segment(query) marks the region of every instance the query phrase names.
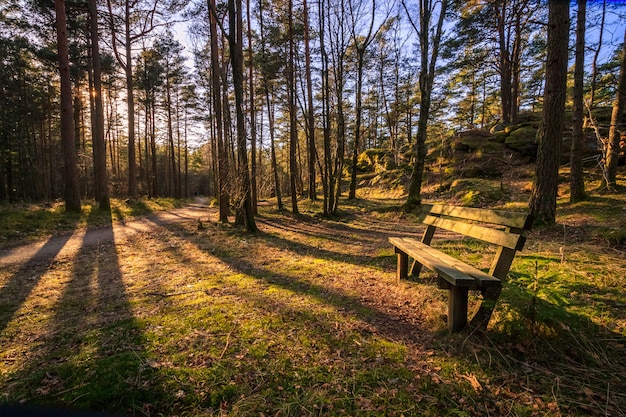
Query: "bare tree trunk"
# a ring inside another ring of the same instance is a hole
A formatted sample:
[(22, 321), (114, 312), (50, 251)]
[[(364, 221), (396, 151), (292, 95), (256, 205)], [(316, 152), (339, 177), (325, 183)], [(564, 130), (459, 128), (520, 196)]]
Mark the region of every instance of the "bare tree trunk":
[(533, 188), (530, 203), (530, 210), (536, 222), (547, 224), (554, 224), (556, 219), (556, 200), (558, 188), (558, 172), (561, 153), (561, 144), (564, 125), (564, 110), (566, 95), (567, 67), (569, 31), (569, 3), (565, 1), (554, 1), (549, 3), (547, 56), (545, 92), (541, 126), (537, 133), (539, 146)]
[(352, 18), (352, 39), (356, 50), (357, 68), (357, 80), (355, 96), (356, 100), (356, 106), (355, 111), (356, 115), (351, 171), (351, 179), (349, 189), (349, 199), (356, 199), (357, 177), (357, 168), (359, 148), (361, 140), (362, 108), (362, 97), (363, 75), (363, 70), (366, 50), (374, 38), (374, 23), (376, 15), (376, 1), (372, 0), (371, 18), (367, 34), (363, 37), (358, 36), (355, 31), (356, 21), (359, 17), (354, 15), (355, 11), (351, 1), (349, 1), (350, 7), (350, 11)]
[(94, 164), (95, 190), (96, 200), (98, 202), (100, 210), (110, 211), (110, 205), (108, 187), (108, 181), (106, 165), (106, 149), (104, 135), (104, 113), (102, 97), (102, 81), (101, 60), (99, 46), (98, 24), (97, 15), (97, 0), (89, 0), (91, 49), (93, 72), (93, 79), (94, 93), (92, 96), (94, 102), (95, 113), (92, 119), (92, 133)]
[(243, 110), (243, 52), (242, 47), (243, 31), (242, 4), (241, 0), (228, 0), (229, 14), (229, 41), (235, 93), (237, 147), (238, 173), (242, 195), (242, 199), (237, 208), (240, 210), (248, 232), (254, 232), (258, 231), (255, 221), (251, 197), (251, 187), (248, 161), (245, 126), (245, 116)]
[[(438, 55), (444, 20), (448, 4), (447, 0), (442, 0), (439, 6), (439, 15), (435, 28), (431, 27), (431, 20), (435, 5), (435, 1), (425, 0), (420, 1), (419, 26), (414, 23), (408, 10), (403, 0), (403, 5), (414, 29), (419, 34), (421, 63), (419, 79), (420, 91), (420, 111), (418, 119), (418, 129), (416, 135), (416, 143), (414, 149), (415, 159), (406, 205), (409, 209), (421, 203), (421, 188), (425, 162), (427, 132), (436, 62)], [(429, 34), (434, 31), (432, 39), (431, 40)], [(430, 44), (432, 40), (432, 49)]]
[(292, 211), (296, 215), (298, 212), (297, 174), (298, 175), (297, 169), (296, 150), (298, 137), (297, 136), (296, 104), (295, 99), (296, 92), (295, 89), (294, 52), (293, 17), (293, 2), (290, 0), (288, 2), (288, 21), (289, 53), (287, 75), (287, 89), (289, 112), (290, 136), (290, 148), (289, 157), (290, 179)]
[(499, 63), (498, 67), (499, 71), (500, 79), (501, 112), (502, 122), (507, 124), (511, 122), (511, 105), (512, 101), (511, 90), (511, 65), (510, 54), (506, 40), (506, 34), (507, 26), (506, 24), (507, 2), (503, 1), (498, 4), (497, 16), (498, 20), (497, 23), (499, 47)]
[[(270, 81), (264, 78), (263, 83), (267, 109), (270, 139), (270, 161), (273, 178), (275, 194), (277, 201), (277, 207), (280, 211), (284, 209), (282, 198), (280, 181), (279, 177), (275, 146), (274, 111), (274, 101), (271, 97), (270, 86)], [(266, 55), (265, 44), (265, 29), (262, 9), (261, 8), (259, 15), (259, 25), (261, 41), (261, 46), (263, 55)], [(259, 2), (259, 7), (262, 8), (263, 2)]]
[(223, 123), (222, 94), (220, 76), (221, 67), (219, 60), (219, 52), (217, 34), (217, 18), (216, 13), (215, 0), (208, 0), (208, 5), (210, 20), (211, 54), (211, 62), (213, 102), (217, 139), (217, 143), (219, 182), (219, 222), (228, 223), (229, 203), (229, 195), (227, 186), (228, 180), (228, 157), (224, 141), (223, 132)]
[(322, 97), (322, 113), (323, 135), (323, 145), (324, 151), (322, 181), (323, 185), (324, 201), (323, 207), (324, 215), (329, 215), (331, 211), (331, 201), (333, 200), (332, 181), (331, 145), (330, 132), (330, 86), (329, 81), (328, 58), (325, 46), (325, 10), (326, 6), (324, 0), (318, 0), (319, 24), (320, 49), (321, 61)]
[(257, 200), (258, 202), (257, 168), (256, 153), (257, 155), (257, 137), (256, 114), (255, 92), (254, 73), (254, 64), (252, 44), (252, 37), (251, 16), (252, 12), (250, 6), (250, 0), (247, 0), (247, 27), (248, 49), (248, 70), (249, 92), (250, 129), (251, 139), (251, 190), (252, 206), (254, 214), (258, 214)]
[(584, 183), (582, 151), (584, 140), (583, 119), (584, 119), (583, 96), (584, 65), (585, 43), (586, 8), (587, 0), (578, 0), (576, 35), (574, 79), (572, 120), (573, 127), (571, 151), (570, 156), (570, 201), (575, 202), (583, 200), (586, 198)]
[(126, 4), (125, 35), (126, 39), (125, 50), (125, 56), (126, 60), (125, 69), (127, 91), (128, 127), (128, 196), (133, 199), (137, 194), (137, 168), (135, 152), (135, 116), (134, 93), (131, 40), (130, 23), (130, 0), (126, 0)]
[(55, 0), (56, 24), (59, 67), (60, 74), (61, 94), (61, 136), (64, 159), (64, 175), (65, 185), (64, 194), (66, 210), (72, 212), (80, 212), (81, 208), (77, 158), (74, 133), (74, 125), (72, 103), (72, 93), (69, 63), (69, 54), (65, 4), (64, 0)]
[(284, 206), (282, 200), (281, 185), (278, 170), (278, 166), (277, 161), (275, 143), (275, 133), (274, 126), (275, 128), (274, 111), (274, 106), (273, 101), (270, 100), (270, 96), (269, 89), (266, 89), (266, 98), (268, 109), (268, 116), (270, 135), (270, 153), (271, 163), (274, 180), (275, 193), (277, 200), (277, 206), (279, 210), (283, 210)]
[(308, 132), (307, 136), (308, 144), (308, 196), (310, 200), (317, 200), (316, 189), (316, 170), (315, 166), (316, 160), (315, 129), (315, 120), (313, 104), (313, 92), (311, 66), (311, 61), (309, 31), (309, 19), (307, 1), (303, 0), (304, 37), (305, 51), (305, 67), (307, 91), (307, 124)]
[(623, 118), (624, 109), (626, 102), (626, 29), (624, 35), (624, 43), (622, 47), (620, 69), (618, 83), (613, 104), (611, 119), (607, 144), (606, 156), (607, 188), (612, 189), (616, 186), (617, 169), (620, 150), (620, 143), (621, 135), (620, 128)]

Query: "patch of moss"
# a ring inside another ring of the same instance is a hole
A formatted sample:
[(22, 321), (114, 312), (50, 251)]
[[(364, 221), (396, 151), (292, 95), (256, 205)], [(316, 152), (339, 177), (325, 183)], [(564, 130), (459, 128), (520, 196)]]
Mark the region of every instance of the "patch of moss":
[(481, 206), (490, 205), (496, 202), (502, 201), (507, 196), (502, 188), (500, 181), (472, 178), (470, 179), (458, 179), (452, 182), (450, 186), (450, 190), (454, 195), (454, 197), (460, 201), (463, 206)]
[(505, 140), (504, 142), (508, 147), (521, 153), (522, 155), (527, 156), (535, 157), (537, 152), (537, 145), (535, 140), (537, 129), (530, 126), (525, 126), (512, 131)]
[(378, 173), (396, 168), (396, 164), (392, 152), (382, 149), (368, 149), (360, 154), (357, 161), (357, 170), (361, 172), (374, 172)]

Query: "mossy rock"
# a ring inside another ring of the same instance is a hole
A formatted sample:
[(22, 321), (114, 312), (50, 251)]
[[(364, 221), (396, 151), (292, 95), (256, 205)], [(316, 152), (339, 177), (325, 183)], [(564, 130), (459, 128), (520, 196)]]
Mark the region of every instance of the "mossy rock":
[(541, 113), (539, 112), (523, 111), (519, 113), (517, 118), (517, 122), (521, 124), (527, 123), (536, 124), (540, 122), (541, 120)]
[(507, 133), (503, 131), (498, 131), (500, 132), (497, 132), (490, 137), (489, 140), (496, 143), (500, 143), (500, 144), (504, 143), (508, 135)]
[(368, 149), (360, 154), (357, 161), (357, 170), (361, 172), (380, 172), (391, 169), (395, 169), (396, 165), (394, 160), (393, 155), (390, 151), (382, 149)]
[(453, 150), (461, 152), (472, 153), (486, 152), (487, 153), (497, 152), (501, 149), (491, 139), (494, 135), (484, 130), (476, 129), (464, 132), (463, 132), (452, 139), (451, 145)]
[(482, 206), (486, 206), (506, 199), (507, 195), (503, 189), (500, 181), (472, 178), (470, 179), (460, 179), (454, 180), (450, 186), (450, 190), (454, 195), (454, 197), (460, 201), (462, 205), (475, 207)]
[(536, 157), (537, 151), (536, 137), (537, 131), (534, 127), (526, 126), (511, 132), (507, 137), (504, 142), (508, 147), (520, 153), (525, 156)]
[(493, 134), (496, 133), (504, 131), (507, 126), (507, 124), (502, 123), (498, 123), (490, 128), (489, 132)]
[(495, 164), (490, 164), (486, 165), (482, 164), (480, 165), (473, 165), (468, 167), (461, 170), (463, 177), (470, 178), (479, 178), (496, 179), (502, 177), (502, 173)]

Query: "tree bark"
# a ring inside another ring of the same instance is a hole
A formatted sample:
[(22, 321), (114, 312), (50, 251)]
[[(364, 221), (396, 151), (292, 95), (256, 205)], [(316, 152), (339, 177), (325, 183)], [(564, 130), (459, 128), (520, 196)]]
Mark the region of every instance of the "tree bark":
[(218, 193), (219, 197), (219, 221), (223, 223), (228, 223), (229, 203), (229, 195), (227, 186), (228, 180), (228, 158), (223, 136), (222, 99), (222, 95), (220, 75), (221, 67), (219, 57), (219, 51), (217, 35), (217, 21), (215, 0), (208, 0), (208, 5), (210, 21), (211, 55), (211, 65), (212, 83), (213, 103), (217, 138), (217, 142), (219, 187)]
[(549, 225), (555, 223), (556, 217), (556, 201), (558, 189), (558, 173), (561, 154), (561, 145), (564, 126), (564, 111), (566, 95), (567, 67), (569, 31), (569, 3), (565, 1), (553, 1), (549, 3), (546, 79), (544, 98), (544, 108), (542, 114), (542, 122), (537, 134), (539, 146), (534, 180), (530, 203), (530, 210), (536, 222)]
[(511, 65), (510, 52), (508, 47), (506, 35), (507, 26), (506, 22), (507, 6), (506, 0), (498, 3), (497, 16), (497, 23), (499, 47), (499, 64), (498, 66), (500, 78), (501, 115), (503, 124), (511, 123), (512, 88), (511, 81)]
[(311, 61), (309, 31), (309, 22), (307, 1), (303, 0), (304, 39), (305, 49), (305, 66), (307, 93), (307, 123), (308, 133), (307, 137), (308, 147), (308, 169), (309, 173), (308, 184), (308, 196), (310, 200), (317, 200), (316, 189), (316, 170), (315, 166), (316, 160), (315, 129), (315, 120), (313, 104), (313, 92), (311, 66)]
[[(416, 143), (414, 149), (414, 162), (406, 205), (408, 209), (421, 204), (421, 190), (426, 154), (426, 145), (428, 122), (435, 71), (444, 20), (448, 4), (447, 0), (441, 0), (438, 19), (434, 28), (430, 27), (434, 3), (428, 0), (420, 2), (419, 27), (411, 20), (409, 11), (404, 2), (402, 3), (409, 17), (414, 30), (419, 34), (421, 63), (419, 79), (420, 91), (420, 112), (418, 118), (418, 129), (416, 135)], [(431, 31), (435, 31), (431, 40), (430, 37)], [(432, 39), (432, 51), (430, 43)]]
[(585, 39), (586, 11), (586, 6), (587, 0), (578, 0), (576, 35), (574, 79), (572, 120), (573, 127), (571, 151), (570, 154), (570, 202), (576, 202), (586, 199), (584, 184), (582, 153), (584, 141), (584, 135), (583, 124), (584, 120), (583, 93), (584, 69)]
[(132, 60), (131, 36), (130, 27), (130, 0), (126, 0), (125, 7), (126, 14), (125, 23), (125, 57), (126, 61), (125, 66), (127, 100), (128, 134), (128, 194), (129, 198), (134, 198), (137, 194), (137, 167), (135, 151), (135, 116), (134, 93), (134, 86)]
[(357, 66), (357, 74), (355, 98), (356, 99), (355, 116), (355, 127), (353, 148), (351, 170), (351, 179), (349, 189), (349, 199), (356, 199), (357, 177), (357, 172), (358, 156), (361, 139), (362, 109), (363, 70), (366, 50), (374, 38), (374, 33), (373, 28), (376, 15), (376, 1), (372, 0), (371, 18), (368, 31), (364, 38), (359, 42), (358, 37), (355, 31), (355, 23), (357, 19), (354, 15), (354, 7), (351, 1), (349, 2), (353, 19), (352, 26), (352, 38), (356, 52)]
[(72, 96), (69, 62), (69, 53), (67, 31), (67, 20), (64, 0), (55, 0), (56, 24), (59, 68), (60, 75), (61, 95), (61, 137), (64, 159), (64, 178), (65, 182), (64, 195), (66, 211), (75, 212), (80, 212), (81, 208), (77, 158), (75, 143)]
[(296, 93), (295, 88), (294, 53), (293, 15), (293, 2), (290, 0), (288, 2), (288, 26), (289, 48), (289, 53), (287, 73), (287, 91), (289, 111), (290, 141), (289, 163), (292, 210), (294, 214), (298, 214), (297, 171), (296, 151), (298, 138), (297, 133), (296, 107), (295, 98)]
[(257, 168), (256, 156), (257, 154), (257, 137), (256, 114), (255, 92), (254, 73), (254, 60), (252, 44), (252, 37), (251, 14), (250, 0), (247, 0), (247, 27), (248, 49), (248, 71), (249, 93), (250, 130), (251, 138), (251, 191), (252, 205), (254, 214), (258, 214), (257, 200), (258, 202)]
[(235, 94), (237, 149), (237, 157), (239, 164), (238, 169), (238, 173), (242, 196), (237, 208), (241, 213), (241, 217), (244, 221), (247, 232), (254, 232), (258, 231), (255, 221), (251, 197), (251, 187), (248, 161), (245, 126), (245, 116), (243, 110), (243, 86), (244, 82), (243, 77), (243, 54), (242, 43), (243, 35), (242, 0), (228, 0), (229, 16), (229, 42), (233, 75), (233, 81)]
[(97, 0), (89, 0), (90, 24), (91, 48), (93, 75), (93, 83), (94, 91), (92, 97), (94, 104), (95, 113), (92, 119), (92, 133), (94, 166), (95, 188), (95, 194), (100, 210), (110, 211), (110, 204), (108, 188), (108, 180), (106, 164), (106, 150), (104, 134), (104, 114), (102, 94), (102, 80), (101, 59), (99, 47), (99, 41), (97, 9)]
[(607, 188), (613, 189), (617, 186), (616, 182), (618, 162), (620, 150), (621, 129), (620, 128), (623, 118), (624, 109), (626, 102), (626, 31), (625, 29), (624, 42), (621, 53), (620, 69), (618, 83), (613, 104), (606, 154)]

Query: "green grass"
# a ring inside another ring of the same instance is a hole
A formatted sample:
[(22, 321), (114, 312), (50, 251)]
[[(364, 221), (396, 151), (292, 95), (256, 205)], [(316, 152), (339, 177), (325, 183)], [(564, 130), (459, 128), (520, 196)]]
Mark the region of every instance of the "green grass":
[(167, 198), (158, 198), (160, 199), (128, 200), (111, 199), (111, 213), (99, 211), (97, 204), (92, 201), (84, 201), (80, 213), (66, 212), (63, 203), (59, 202), (47, 204), (32, 204), (0, 205), (0, 248), (48, 237), (54, 234), (72, 231), (77, 228), (92, 227), (100, 227), (110, 224), (111, 220), (119, 221), (149, 214), (155, 211), (172, 209), (183, 205), (184, 201)]
[[(300, 217), (263, 206), (258, 218), (261, 232), (250, 236), (234, 226), (216, 223), (214, 210), (200, 231), (196, 220), (156, 225), (114, 245), (83, 246), (74, 253), (31, 268), (10, 264), (0, 270), (0, 402), (156, 416), (350, 416), (621, 415), (626, 409), (626, 363), (622, 355), (626, 340), (626, 267), (622, 247), (613, 247), (600, 237), (579, 234), (581, 218), (591, 227), (619, 227), (617, 203), (626, 199), (612, 196), (575, 206), (560, 200), (559, 227), (531, 231), (526, 248), (516, 258), (487, 334), (448, 334), (445, 329), (446, 293), (437, 289), (431, 275), (395, 284), (395, 256), (386, 239), (387, 234), (418, 232), (418, 215), (401, 212), (401, 201), (370, 198), (343, 202), (340, 216), (326, 219), (319, 215), (319, 203), (303, 203)], [(441, 243), (448, 252), (488, 269), (488, 248), (471, 240), (449, 240)], [(113, 221), (173, 207), (167, 202), (115, 203)], [(99, 214), (86, 208), (71, 227), (98, 224)], [(41, 217), (67, 218), (52, 209)], [(36, 235), (26, 229), (16, 240)], [(13, 219), (16, 228), (29, 222)]]

